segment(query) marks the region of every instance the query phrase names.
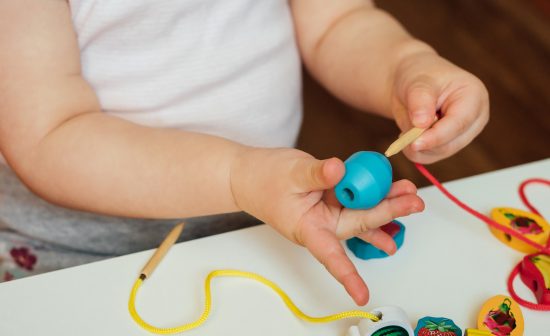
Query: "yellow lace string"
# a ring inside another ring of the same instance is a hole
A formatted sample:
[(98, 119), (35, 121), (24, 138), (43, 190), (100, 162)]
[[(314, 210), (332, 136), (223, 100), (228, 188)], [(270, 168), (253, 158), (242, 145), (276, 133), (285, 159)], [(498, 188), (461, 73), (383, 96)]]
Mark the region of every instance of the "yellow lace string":
[(152, 333), (159, 334), (172, 334), (181, 333), (199, 327), (207, 320), (211, 310), (211, 283), (213, 278), (220, 277), (239, 277), (251, 279), (259, 282), (267, 286), (276, 292), (294, 315), (305, 321), (313, 323), (325, 323), (348, 318), (362, 318), (369, 319), (373, 321), (379, 321), (379, 317), (374, 314), (358, 310), (346, 311), (339, 313), (322, 317), (313, 317), (306, 314), (299, 309), (282, 289), (272, 281), (254, 273), (236, 270), (215, 270), (208, 274), (205, 280), (204, 288), (205, 290), (205, 303), (203, 312), (197, 320), (175, 327), (161, 328), (152, 325), (143, 320), (135, 308), (135, 304), (137, 293), (144, 280), (140, 278), (137, 279), (132, 288), (128, 304), (129, 313), (134, 321), (142, 328)]

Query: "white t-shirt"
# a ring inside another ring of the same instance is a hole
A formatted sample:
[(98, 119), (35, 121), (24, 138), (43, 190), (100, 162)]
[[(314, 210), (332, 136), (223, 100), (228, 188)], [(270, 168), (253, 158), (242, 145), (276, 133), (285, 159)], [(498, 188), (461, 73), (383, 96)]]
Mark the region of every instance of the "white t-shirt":
[(300, 61), (295, 41), (291, 15), (286, 0), (71, 0), (70, 4), (74, 26), (80, 48), (83, 75), (93, 87), (105, 112), (140, 124), (155, 127), (169, 127), (221, 136), (249, 145), (269, 147), (289, 147), (295, 144), (302, 118)]
[(83, 75), (96, 91), (105, 112), (140, 124), (156, 127), (168, 127), (216, 135), (250, 145), (270, 147), (295, 145), (302, 117), (300, 61), (295, 41), (291, 15), (287, 0), (70, 0), (72, 16), (81, 51)]

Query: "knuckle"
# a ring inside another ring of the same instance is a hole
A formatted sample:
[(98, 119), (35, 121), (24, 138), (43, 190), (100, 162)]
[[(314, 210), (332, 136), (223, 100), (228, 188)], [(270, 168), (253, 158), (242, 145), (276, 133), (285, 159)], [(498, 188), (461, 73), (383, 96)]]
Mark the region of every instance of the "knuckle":
[[(396, 209), (394, 205), (394, 200), (389, 199), (385, 199), (379, 204), (380, 210), (378, 221), (380, 223), (378, 226), (385, 224), (392, 220), (393, 218), (397, 217), (396, 213)], [(370, 228), (373, 228), (372, 224)]]
[(368, 219), (364, 219), (366, 220), (361, 221), (359, 227), (359, 233), (367, 233), (370, 229), (370, 225)]
[(404, 215), (403, 210), (403, 208), (398, 206), (399, 205), (395, 204), (397, 202), (392, 202), (392, 206), (390, 207), (390, 211), (388, 215), (385, 219), (385, 222), (388, 222), (396, 218)]
[(372, 240), (375, 231), (374, 229), (370, 229), (367, 231), (362, 233), (360, 237), (363, 240), (369, 242)]

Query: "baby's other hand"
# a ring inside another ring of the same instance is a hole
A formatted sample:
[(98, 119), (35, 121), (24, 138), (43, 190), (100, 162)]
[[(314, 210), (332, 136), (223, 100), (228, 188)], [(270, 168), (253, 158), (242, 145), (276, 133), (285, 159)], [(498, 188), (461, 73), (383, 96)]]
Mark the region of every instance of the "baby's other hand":
[(470, 143), (482, 130), (489, 120), (489, 103), (488, 92), (484, 85), (478, 78), (456, 66), (430, 51), (409, 56), (400, 63), (396, 70), (392, 91), (392, 112), (398, 125), (403, 132), (413, 127), (425, 128), (430, 126), (436, 118), (436, 111), (440, 111), (441, 119), (437, 122), (419, 138), (404, 150), (404, 154), (412, 161), (427, 164), (449, 157)]
[(345, 288), (358, 305), (365, 305), (369, 298), (367, 286), (346, 254), (340, 241), (356, 236), (372, 244), (389, 254), (396, 252), (396, 246), (392, 238), (379, 228), (393, 219), (423, 210), (424, 204), (416, 194), (416, 188), (411, 182), (404, 180), (394, 183), (386, 199), (377, 206), (369, 210), (354, 210), (342, 208), (334, 196), (333, 188), (343, 177), (345, 170), (344, 163), (338, 159), (318, 160), (306, 153), (293, 149), (251, 149), (243, 153), (233, 166), (231, 174), (232, 189), (235, 201), (241, 209), (255, 216), (271, 226), (288, 239), (307, 248)]

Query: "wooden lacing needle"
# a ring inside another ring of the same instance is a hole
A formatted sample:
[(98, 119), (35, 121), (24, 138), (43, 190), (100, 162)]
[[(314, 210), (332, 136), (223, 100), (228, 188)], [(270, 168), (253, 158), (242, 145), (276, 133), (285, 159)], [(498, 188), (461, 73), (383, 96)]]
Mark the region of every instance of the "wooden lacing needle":
[(146, 264), (141, 271), (140, 277), (143, 281), (150, 276), (172, 246), (176, 241), (180, 235), (184, 227), (184, 222), (178, 224), (173, 228), (162, 242), (153, 255)]
[(438, 110), (434, 119), (431, 125), (426, 128), (421, 128), (415, 127), (411, 129), (399, 136), (399, 138), (392, 143), (385, 152), (385, 157), (390, 157), (400, 152), (407, 146), (413, 142), (419, 137), (428, 129), (438, 120), (442, 117), (442, 113)]
[(396, 140), (391, 144), (385, 152), (385, 157), (390, 157), (398, 153), (403, 149), (414, 141), (429, 128), (418, 128), (416, 127), (409, 130), (403, 134)]

